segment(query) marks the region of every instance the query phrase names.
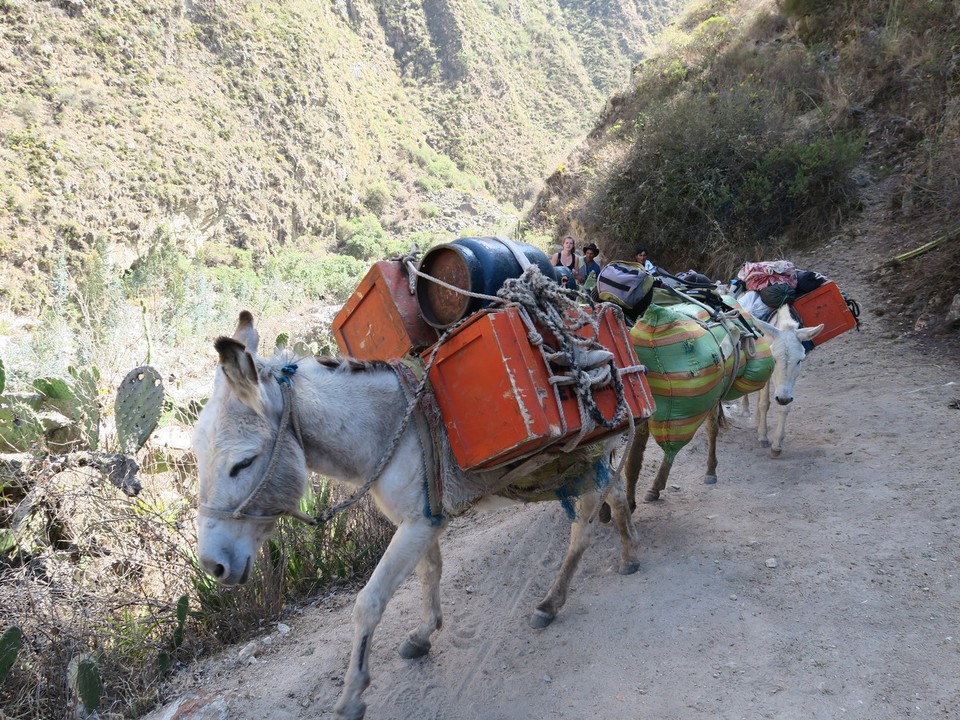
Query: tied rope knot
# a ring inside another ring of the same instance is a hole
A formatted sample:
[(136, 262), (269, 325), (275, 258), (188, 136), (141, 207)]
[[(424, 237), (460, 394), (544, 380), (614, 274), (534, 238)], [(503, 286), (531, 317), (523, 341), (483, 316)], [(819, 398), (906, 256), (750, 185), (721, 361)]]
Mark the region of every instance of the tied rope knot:
[(280, 375), (276, 377), (277, 382), (282, 386), (285, 385), (289, 386), (291, 384), (292, 378), (298, 370), (299, 365), (295, 363), (291, 363), (284, 366), (280, 369)]
[[(598, 343), (599, 323), (594, 303), (582, 304), (586, 297), (574, 290), (564, 288), (543, 274), (536, 265), (529, 265), (519, 278), (507, 279), (496, 295), (505, 304), (517, 306), (532, 320), (528, 338), (532, 344), (541, 348), (546, 359), (557, 372), (549, 379), (552, 384), (572, 386), (575, 391), (583, 420), (581, 431), (568, 446), (575, 447), (583, 437), (598, 425), (607, 428), (619, 427), (628, 411), (623, 385), (612, 354)], [(608, 419), (600, 412), (592, 391), (613, 384), (617, 401), (614, 416)], [(590, 327), (590, 332), (582, 335), (578, 331)]]

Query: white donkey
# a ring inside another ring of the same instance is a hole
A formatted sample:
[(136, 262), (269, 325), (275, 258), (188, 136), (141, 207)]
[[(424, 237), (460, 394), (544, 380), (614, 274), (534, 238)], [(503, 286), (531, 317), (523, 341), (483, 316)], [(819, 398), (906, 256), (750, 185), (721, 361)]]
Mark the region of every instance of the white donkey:
[[(310, 470), (362, 487), (372, 478), (369, 490), (381, 510), (398, 528), (366, 586), (357, 595), (353, 617), (355, 628), (350, 663), (335, 711), (338, 718), (354, 720), (364, 717), (366, 706), (360, 696), (370, 683), (369, 660), (372, 635), (398, 585), (415, 569), (422, 584), (422, 619), (398, 649), (404, 658), (420, 657), (430, 650), (430, 637), (442, 624), (439, 587), (442, 566), (439, 539), (446, 524), (446, 514), (431, 515), (424, 457), (431, 455), (413, 421), (404, 428), (393, 453), (379, 473), (378, 466), (405, 419), (407, 397), (393, 368), (386, 363), (333, 359), (300, 359), (297, 366), (282, 352), (270, 359), (257, 355), (258, 338), (250, 313), (243, 312), (233, 338), (221, 337), (214, 343), (220, 358), (212, 394), (196, 425), (193, 444), (199, 475), (198, 547), (201, 566), (223, 585), (236, 585), (248, 581), (257, 551), (283, 513), (308, 520), (297, 509)], [(622, 544), (620, 572), (626, 574), (639, 569), (634, 554), (634, 531), (622, 490), (610, 476), (608, 454), (598, 461), (587, 461), (577, 478), (565, 473), (561, 491), (577, 498), (569, 545), (558, 576), (531, 617), (531, 626), (548, 626), (565, 601), (571, 578), (587, 546), (604, 480)], [(482, 495), (505, 490), (503, 472), (462, 474), (470, 486), (466, 498), (476, 502)]]
[[(771, 457), (778, 458), (782, 452), (787, 418), (794, 398), (794, 387), (799, 377), (806, 351), (802, 343), (816, 337), (824, 328), (823, 324), (808, 328), (800, 328), (798, 323), (791, 317), (789, 305), (784, 304), (772, 315), (769, 322), (756, 320), (758, 326), (771, 340), (771, 351), (775, 361), (775, 366), (769, 381), (759, 392), (756, 423), (758, 438), (761, 447), (770, 448)], [(771, 391), (779, 409), (772, 442), (768, 439), (767, 420)], [(743, 396), (743, 409), (748, 409), (748, 395)]]

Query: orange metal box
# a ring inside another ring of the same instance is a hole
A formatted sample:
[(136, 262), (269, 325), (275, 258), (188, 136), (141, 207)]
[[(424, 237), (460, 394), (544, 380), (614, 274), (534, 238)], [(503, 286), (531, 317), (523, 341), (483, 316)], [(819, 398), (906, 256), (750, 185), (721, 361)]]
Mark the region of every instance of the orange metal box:
[(825, 325), (824, 329), (813, 341), (814, 345), (820, 345), (832, 338), (846, 331), (856, 327), (856, 320), (846, 303), (837, 285), (831, 281), (827, 281), (817, 289), (803, 295), (796, 299), (793, 304), (805, 327), (813, 327), (822, 323)]
[[(529, 330), (516, 307), (479, 312), (453, 333), (438, 351), (429, 375), (457, 462), (465, 470), (493, 467), (546, 449), (578, 433), (581, 427), (578, 403), (572, 388), (561, 386), (558, 390), (548, 381), (552, 373), (541, 349), (531, 344), (528, 338)], [(629, 409), (638, 420), (653, 413), (653, 400), (621, 320), (609, 310), (601, 322), (600, 341), (615, 353), (617, 366), (635, 369), (621, 375)], [(596, 402), (604, 417), (612, 418), (617, 404), (613, 388), (595, 391)], [(627, 424), (626, 418), (618, 429), (597, 428), (586, 438), (592, 441), (623, 429)]]
[(363, 360), (398, 358), (433, 344), (438, 338), (438, 333), (421, 318), (415, 294), (411, 294), (407, 275), (401, 261), (382, 261), (374, 264), (332, 322), (332, 330), (338, 346), (345, 355)]

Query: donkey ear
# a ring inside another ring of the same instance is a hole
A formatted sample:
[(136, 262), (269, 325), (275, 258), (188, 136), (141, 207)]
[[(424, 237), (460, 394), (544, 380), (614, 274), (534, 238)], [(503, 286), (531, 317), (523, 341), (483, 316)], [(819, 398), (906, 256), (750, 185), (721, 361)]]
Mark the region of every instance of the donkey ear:
[(801, 342), (811, 340), (823, 331), (825, 327), (824, 323), (814, 327), (798, 329), (797, 336)]
[(259, 377), (253, 357), (237, 339), (221, 337), (215, 341), (215, 347), (220, 357), (220, 364), (229, 386), (241, 401), (256, 412), (261, 413), (263, 408), (259, 390)]
[(754, 317), (753, 319), (756, 326), (760, 328), (765, 335), (775, 339), (779, 337), (781, 332), (780, 329), (764, 321)]
[(248, 311), (244, 310), (240, 313), (237, 327), (233, 336), (233, 338), (244, 346), (247, 351), (253, 354), (257, 352), (259, 344), (259, 336), (254, 327), (254, 320), (253, 315)]

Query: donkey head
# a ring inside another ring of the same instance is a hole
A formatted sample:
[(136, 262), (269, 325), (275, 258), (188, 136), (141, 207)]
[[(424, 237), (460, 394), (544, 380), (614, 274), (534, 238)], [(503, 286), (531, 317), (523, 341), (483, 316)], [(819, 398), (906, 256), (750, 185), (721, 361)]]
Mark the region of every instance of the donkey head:
[(791, 318), (788, 306), (783, 305), (774, 318), (774, 324), (755, 319), (756, 323), (771, 340), (771, 352), (776, 363), (770, 379), (771, 393), (779, 405), (789, 405), (794, 399), (794, 386), (799, 377), (802, 362), (807, 354), (802, 343), (815, 337), (825, 328), (823, 324), (810, 328), (799, 328), (797, 322)]
[(294, 432), (281, 429), (285, 400), (277, 380), (277, 363), (270, 364), (258, 357), (256, 351), (259, 340), (251, 314), (243, 311), (233, 338), (219, 337), (215, 344), (220, 360), (211, 397), (201, 413), (193, 434), (193, 450), (197, 460), (200, 504), (197, 522), (199, 559), (202, 567), (225, 586), (248, 581), (256, 551), (273, 529), (280, 515), (295, 507), (303, 492), (307, 475), (303, 451)]

